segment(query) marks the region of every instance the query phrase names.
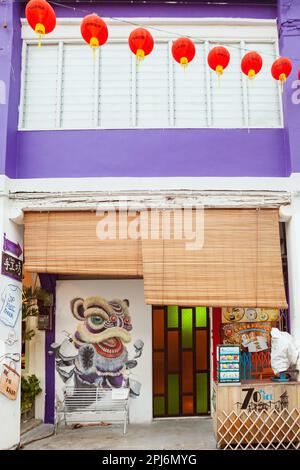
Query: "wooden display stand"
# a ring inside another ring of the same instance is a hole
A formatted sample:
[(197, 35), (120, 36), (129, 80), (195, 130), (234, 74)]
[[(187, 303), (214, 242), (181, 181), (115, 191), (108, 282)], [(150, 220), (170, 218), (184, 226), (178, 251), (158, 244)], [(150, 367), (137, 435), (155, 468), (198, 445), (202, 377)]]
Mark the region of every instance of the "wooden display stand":
[(268, 380), (261, 381), (248, 381), (242, 384), (213, 384), (213, 402), (212, 413), (214, 424), (214, 432), (217, 443), (217, 447), (227, 449), (253, 449), (258, 448), (277, 449), (286, 448), (300, 449), (300, 382), (275, 383)]

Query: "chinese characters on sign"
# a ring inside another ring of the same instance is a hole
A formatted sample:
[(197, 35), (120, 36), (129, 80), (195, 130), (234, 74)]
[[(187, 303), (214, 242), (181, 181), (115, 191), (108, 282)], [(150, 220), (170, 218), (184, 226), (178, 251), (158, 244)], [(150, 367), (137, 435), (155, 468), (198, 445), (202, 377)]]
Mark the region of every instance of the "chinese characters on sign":
[(22, 282), (22, 261), (4, 252), (2, 252), (2, 264), (1, 273), (6, 276), (10, 277), (20, 282)]

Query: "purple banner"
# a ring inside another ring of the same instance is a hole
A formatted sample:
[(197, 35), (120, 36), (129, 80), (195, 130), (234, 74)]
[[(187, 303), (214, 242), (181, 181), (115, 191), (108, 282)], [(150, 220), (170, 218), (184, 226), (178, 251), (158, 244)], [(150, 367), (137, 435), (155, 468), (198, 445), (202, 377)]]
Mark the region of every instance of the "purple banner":
[(16, 243), (6, 238), (6, 234), (4, 232), (4, 237), (3, 250), (11, 253), (19, 258), (20, 257), (22, 253), (22, 249), (19, 243)]

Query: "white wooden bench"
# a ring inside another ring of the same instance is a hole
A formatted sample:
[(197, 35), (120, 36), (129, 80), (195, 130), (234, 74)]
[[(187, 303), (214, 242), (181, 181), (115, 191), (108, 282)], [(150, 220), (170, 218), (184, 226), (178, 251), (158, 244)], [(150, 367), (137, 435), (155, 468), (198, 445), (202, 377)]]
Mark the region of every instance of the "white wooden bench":
[(64, 394), (64, 399), (60, 407), (56, 407), (55, 428), (55, 433), (57, 433), (59, 421), (59, 415), (63, 415), (65, 425), (73, 423), (99, 423), (103, 422), (108, 423), (123, 423), (123, 433), (126, 433), (127, 424), (129, 423), (129, 408), (128, 404), (129, 398), (129, 388), (110, 389), (102, 388), (81, 388), (66, 386)]

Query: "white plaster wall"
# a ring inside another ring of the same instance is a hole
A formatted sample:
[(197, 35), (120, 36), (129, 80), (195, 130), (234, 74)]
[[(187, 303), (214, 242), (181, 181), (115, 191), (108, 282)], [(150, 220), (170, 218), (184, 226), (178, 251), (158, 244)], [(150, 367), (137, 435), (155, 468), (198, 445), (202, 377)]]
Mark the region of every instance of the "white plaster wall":
[[(138, 364), (136, 368), (132, 369), (131, 377), (142, 384), (141, 393), (139, 397), (130, 400), (130, 422), (150, 422), (152, 419), (152, 327), (151, 306), (145, 304), (144, 297), (144, 289), (142, 280), (76, 280), (74, 281), (57, 281), (56, 297), (57, 301), (56, 308), (56, 342), (60, 343), (66, 336), (63, 332), (64, 329), (72, 335), (76, 329), (78, 322), (73, 316), (70, 309), (70, 300), (76, 297), (86, 297), (99, 295), (109, 300), (116, 298), (124, 299), (128, 299), (130, 303), (129, 309), (132, 317), (132, 341), (127, 347), (130, 359), (134, 354), (133, 342), (138, 339), (144, 340), (144, 348), (142, 356), (138, 360)], [(56, 372), (55, 387), (57, 395), (61, 400), (64, 384)]]
[[(17, 445), (20, 440), (20, 384), (16, 400), (10, 400), (0, 392), (0, 449), (7, 449)], [(3, 234), (6, 233), (7, 238), (23, 246), (23, 227), (14, 223), (10, 220), (11, 212), (11, 205), (6, 196), (0, 194), (0, 242), (2, 251), (3, 239)], [(14, 330), (16, 334), (17, 340), (14, 344), (10, 346), (5, 342), (8, 336), (9, 331), (11, 328), (0, 322), (0, 355), (17, 353), (21, 354), (21, 314), (20, 312)], [(20, 308), (22, 299), (21, 293), (22, 285), (21, 283), (0, 274), (0, 296), (8, 285), (14, 285), (19, 287), (18, 300)], [(21, 374), (21, 362), (17, 362), (15, 366), (18, 373)], [(2, 373), (2, 364), (10, 362), (6, 360), (0, 363), (0, 373)]]
[(292, 203), (289, 209), (290, 213), (290, 218), (286, 225), (287, 248), (288, 262), (289, 292), (290, 313), (291, 327), (291, 333), (296, 339), (300, 341), (300, 196), (293, 196)]

